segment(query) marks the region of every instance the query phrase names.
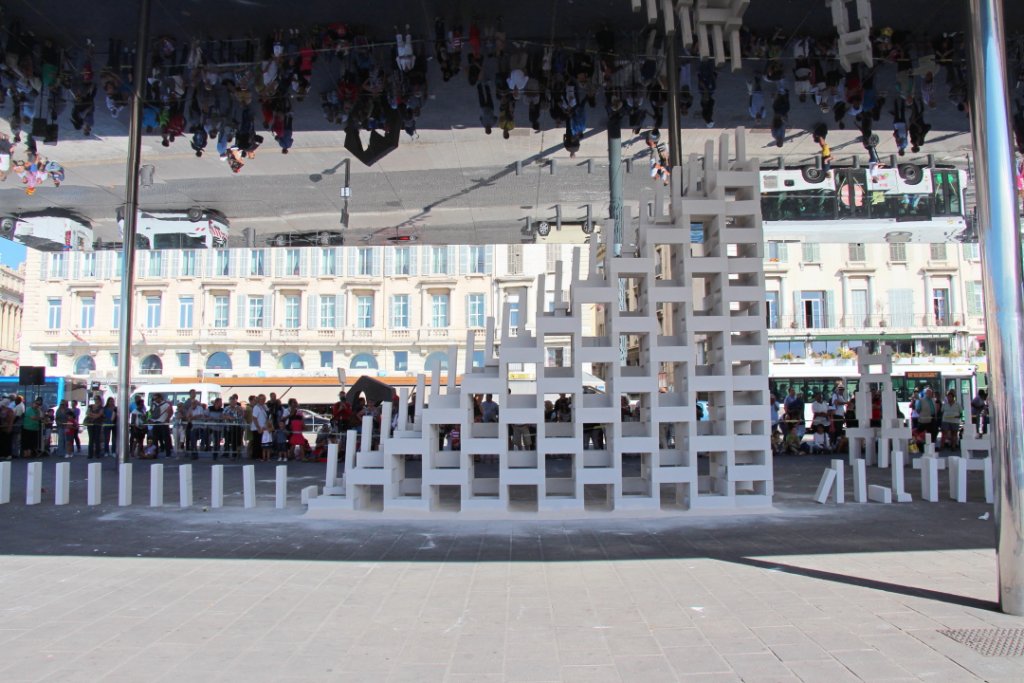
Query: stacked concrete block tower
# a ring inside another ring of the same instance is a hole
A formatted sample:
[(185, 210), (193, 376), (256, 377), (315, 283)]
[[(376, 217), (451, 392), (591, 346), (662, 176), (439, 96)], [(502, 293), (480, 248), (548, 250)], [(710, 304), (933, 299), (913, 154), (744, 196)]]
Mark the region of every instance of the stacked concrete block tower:
[[(768, 401), (768, 362), (763, 254), (756, 161), (746, 159), (743, 129), (707, 145), (703, 157), (693, 155), (673, 174), (671, 186), (660, 190), (636, 223), (636, 239), (616, 250), (607, 242), (614, 229), (610, 221), (602, 227), (603, 241), (575, 250), (570, 272), (555, 268), (554, 302), (544, 302), (545, 283), (538, 285), (532, 332), (520, 314), (518, 326), (497, 331), (491, 318), (482, 341), (471, 334), (460, 384), (452, 371), (444, 384), (438, 372), (419, 381), (412, 408), (407, 391), (399, 397), (396, 429), (377, 443), (348, 434), (345, 473), (328, 472), (327, 495), (310, 500), (310, 514), (327, 517), (334, 510), (474, 511), (499, 515), (526, 510), (559, 513), (729, 509), (770, 506), (773, 492)], [(492, 394), (500, 403), (499, 422), (474, 423), (473, 396)], [(510, 394), (509, 372), (526, 365), (536, 369), (536, 393)], [(571, 406), (568, 420), (545, 422), (545, 399), (563, 398)], [(606, 381), (605, 393), (587, 393), (583, 387), (584, 363)], [(568, 337), (569, 356), (556, 368), (546, 364), (548, 346), (564, 346)], [(583, 335), (583, 309), (597, 306), (596, 335)], [(442, 434), (454, 426), (460, 433), (461, 450), (447, 450)], [(472, 367), (473, 350), (484, 350), (485, 363)], [(707, 402), (706, 414), (699, 418), (698, 397)], [(455, 348), (450, 349), (449, 367), (456, 368)], [(386, 406), (383, 424), (390, 423), (391, 406)]]

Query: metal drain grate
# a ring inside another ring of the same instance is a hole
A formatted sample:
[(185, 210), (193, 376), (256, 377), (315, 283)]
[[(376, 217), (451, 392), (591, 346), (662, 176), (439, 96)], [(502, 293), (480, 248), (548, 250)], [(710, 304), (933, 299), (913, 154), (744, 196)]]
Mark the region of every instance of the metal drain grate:
[(973, 649), (984, 656), (995, 657), (1011, 657), (1024, 656), (1024, 628), (1004, 629), (947, 629), (938, 631), (948, 637)]

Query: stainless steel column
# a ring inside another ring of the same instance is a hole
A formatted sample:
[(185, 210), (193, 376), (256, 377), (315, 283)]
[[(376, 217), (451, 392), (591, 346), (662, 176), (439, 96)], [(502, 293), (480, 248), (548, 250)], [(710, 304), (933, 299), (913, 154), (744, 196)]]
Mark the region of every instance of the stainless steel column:
[(141, 152), (141, 132), (146, 59), (148, 54), (149, 32), (150, 0), (140, 0), (139, 7), (136, 55), (133, 73), (129, 126), (129, 144), (127, 168), (123, 228), (123, 262), (120, 316), (120, 330), (118, 360), (118, 410), (117, 445), (119, 462), (124, 463), (127, 459), (130, 441), (129, 408), (131, 385), (131, 356), (133, 323), (136, 221), (138, 205), (140, 156)]
[(969, 0), (971, 73), (973, 84), (971, 119), (976, 166), (980, 242), (985, 303), (989, 369), (992, 454), (995, 477), (995, 513), (1000, 604), (1005, 613), (1024, 616), (1024, 433), (1024, 299), (1022, 292), (1021, 238), (1015, 196), (1013, 154), (1004, 45), (1002, 0)]

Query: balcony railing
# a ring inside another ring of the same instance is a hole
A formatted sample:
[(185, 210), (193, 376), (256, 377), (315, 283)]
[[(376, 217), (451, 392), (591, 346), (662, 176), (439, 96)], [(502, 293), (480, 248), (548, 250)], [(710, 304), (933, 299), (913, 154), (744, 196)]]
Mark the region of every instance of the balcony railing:
[(848, 328), (853, 329), (876, 328), (955, 327), (967, 325), (967, 321), (963, 316), (907, 315), (877, 314), (863, 315), (839, 315), (832, 321), (826, 316), (776, 316), (768, 320), (768, 329), (789, 330), (806, 330)]

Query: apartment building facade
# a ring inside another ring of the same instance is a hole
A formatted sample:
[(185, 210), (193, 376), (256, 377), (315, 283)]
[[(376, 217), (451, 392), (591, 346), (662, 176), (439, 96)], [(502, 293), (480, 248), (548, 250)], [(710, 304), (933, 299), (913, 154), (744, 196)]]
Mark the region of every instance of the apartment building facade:
[(15, 269), (0, 265), (0, 375), (12, 375), (18, 373), (23, 309), (23, 300), (25, 289), (25, 275), (24, 264)]
[[(514, 329), (523, 315), (531, 326), (540, 274), (553, 273), (560, 260), (569, 274), (573, 246), (562, 244), (518, 245), (429, 245), (269, 248), (208, 250), (147, 250), (137, 253), (132, 355), (132, 375), (156, 380), (184, 377), (335, 374), (340, 367), (350, 374), (403, 375), (447, 368), (449, 347), (458, 347), (458, 373), (465, 363), (467, 331), (478, 331), (473, 363), (483, 363), (482, 343), (488, 316)], [(122, 253), (115, 251), (41, 253), (29, 250), (26, 265), (28, 277), (40, 284), (27, 293), (27, 314), (20, 348), (22, 363), (45, 365), (49, 374), (88, 379), (112, 379), (118, 370)], [(554, 301), (554, 277), (546, 277), (544, 301)]]

